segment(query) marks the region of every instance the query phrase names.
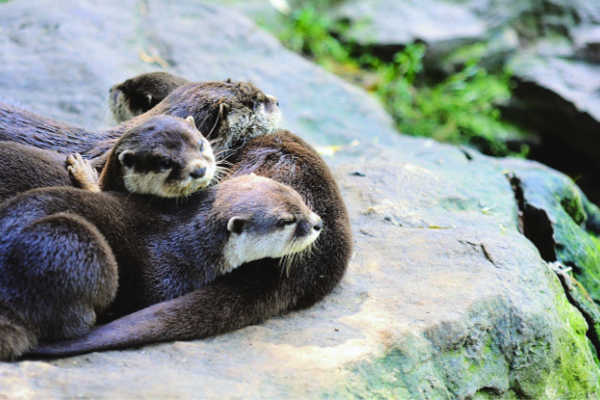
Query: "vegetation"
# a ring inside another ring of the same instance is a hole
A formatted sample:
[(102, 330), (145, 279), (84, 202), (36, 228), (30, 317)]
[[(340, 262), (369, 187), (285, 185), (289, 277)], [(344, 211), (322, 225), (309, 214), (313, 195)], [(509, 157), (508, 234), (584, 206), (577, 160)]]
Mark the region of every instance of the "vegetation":
[[(510, 98), (510, 73), (489, 74), (476, 57), (469, 59), (459, 71), (440, 82), (428, 82), (423, 73), (423, 59), (426, 48), (421, 44), (410, 44), (390, 60), (385, 60), (369, 49), (359, 45), (347, 35), (348, 26), (329, 19), (323, 11), (331, 1), (314, 2), (292, 10), (289, 15), (282, 17), (282, 28), (275, 32), (287, 47), (308, 57), (335, 73), (359, 83), (379, 97), (401, 132), (414, 135), (431, 137), (440, 141), (471, 144), (488, 154), (497, 155), (516, 154), (507, 148), (506, 141), (508, 136), (521, 133), (518, 128), (502, 120), (498, 106)], [(517, 153), (525, 155), (529, 149), (523, 145)]]

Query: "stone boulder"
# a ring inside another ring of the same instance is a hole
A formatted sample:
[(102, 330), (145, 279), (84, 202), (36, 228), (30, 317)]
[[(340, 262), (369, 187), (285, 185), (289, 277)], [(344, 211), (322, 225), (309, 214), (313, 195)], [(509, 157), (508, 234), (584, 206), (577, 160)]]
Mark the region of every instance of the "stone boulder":
[[(524, 161), (492, 159), (466, 149), (398, 135), (385, 111), (368, 95), (291, 53), (247, 19), (229, 10), (195, 2), (127, 1), (83, 2), (42, 0), (34, 4), (25, 2), (0, 3), (0, 57), (3, 61), (0, 85), (3, 99), (49, 116), (94, 128), (108, 124), (106, 99), (109, 86), (133, 75), (162, 68), (192, 79), (249, 79), (279, 98), (286, 125), (320, 149), (335, 175), (348, 205), (356, 248), (344, 280), (328, 297), (313, 307), (207, 340), (168, 343), (130, 350), (102, 352), (57, 360), (0, 363), (0, 398), (145, 397), (262, 398), (400, 398), (413, 399), (566, 398), (597, 398), (600, 394), (600, 370), (597, 364), (597, 351), (582, 306), (561, 285), (555, 260), (546, 260), (532, 241), (524, 237), (523, 199), (533, 203), (527, 171), (533, 167), (542, 178), (558, 177), (577, 190), (567, 178), (540, 165)], [(573, 231), (572, 238), (586, 237), (593, 226), (593, 207), (581, 198), (576, 205), (567, 205), (580, 229)], [(556, 204), (540, 202), (556, 232), (569, 225), (551, 216)], [(556, 189), (542, 179), (539, 184), (546, 194)], [(576, 284), (575, 277), (563, 268), (560, 273)], [(521, 195), (513, 177), (520, 177)]]
[[(516, 2), (500, 0), (432, 0), (422, 1), (346, 0), (332, 11), (333, 16), (355, 22), (350, 29), (350, 36), (384, 54), (392, 54), (412, 41), (423, 41), (429, 46), (425, 64), (431, 72), (448, 74), (472, 56), (482, 57), (482, 63), (492, 69), (508, 66), (514, 74), (515, 82), (514, 101), (506, 108), (506, 115), (531, 130), (569, 147), (574, 151), (586, 157), (600, 170), (600, 46), (600, 1), (530, 0)], [(472, 43), (483, 43), (470, 51), (454, 52), (460, 47)]]

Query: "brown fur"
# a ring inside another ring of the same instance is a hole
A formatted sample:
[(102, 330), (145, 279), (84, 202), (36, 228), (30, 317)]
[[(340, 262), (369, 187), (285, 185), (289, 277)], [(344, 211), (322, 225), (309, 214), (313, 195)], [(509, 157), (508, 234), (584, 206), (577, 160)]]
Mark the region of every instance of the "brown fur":
[[(108, 319), (123, 315), (151, 304), (181, 296), (202, 286), (238, 266), (227, 264), (224, 258), (224, 245), (244, 235), (265, 236), (268, 232), (278, 235), (280, 218), (295, 217), (297, 228), (308, 222), (311, 229), (320, 230), (320, 225), (310, 225), (311, 211), (303, 204), (301, 196), (288, 187), (272, 180), (243, 174), (191, 197), (183, 209), (173, 202), (140, 196), (108, 192), (94, 193), (66, 187), (36, 189), (12, 198), (0, 207), (0, 230), (5, 233), (0, 242), (0, 316), (10, 324), (1, 325), (0, 347), (6, 359), (16, 356), (36, 340), (19, 341), (18, 335), (25, 328), (38, 340), (50, 341), (81, 336), (95, 323), (97, 316)], [(310, 233), (292, 229), (294, 240), (306, 237)]]
[[(127, 191), (123, 182), (122, 166), (117, 157), (122, 151), (129, 150), (141, 156), (148, 153), (174, 163), (171, 185), (176, 185), (178, 181), (187, 177), (186, 163), (202, 158), (207, 165), (212, 164), (214, 169), (215, 159), (206, 153), (210, 145), (189, 122), (173, 117), (160, 115), (147, 118), (138, 125), (132, 125), (117, 142), (107, 157), (108, 161), (102, 170), (98, 184), (102, 190), (123, 192)], [(69, 186), (73, 185), (85, 188), (96, 183), (94, 179), (83, 175), (81, 170), (71, 170), (75, 175), (70, 176), (67, 167), (82, 160), (52, 151), (12, 142), (0, 142), (0, 202), (18, 194), (34, 188), (53, 186)], [(199, 150), (199, 140), (204, 142), (205, 150)]]
[(160, 102), (175, 89), (190, 82), (183, 78), (164, 72), (154, 72), (140, 75), (113, 86), (109, 92), (109, 107), (116, 121), (120, 123), (139, 115), (149, 110)]
[[(0, 103), (0, 141), (10, 141), (67, 154), (78, 153), (89, 159), (97, 159), (96, 167), (100, 167), (105, 160), (103, 157), (125, 131), (142, 123), (152, 116), (163, 114), (185, 118), (192, 115), (199, 130), (210, 139), (215, 139), (228, 145), (239, 146), (248, 138), (268, 131), (271, 127), (251, 127), (258, 132), (251, 133), (247, 131), (232, 131), (226, 118), (229, 113), (236, 112), (252, 114), (258, 105), (271, 101), (264, 93), (249, 82), (218, 82), (190, 83), (177, 88), (162, 101), (147, 112), (108, 130), (96, 131), (77, 127), (39, 116), (24, 110)], [(217, 143), (216, 152), (220, 150)]]
[(234, 164), (232, 176), (250, 173), (266, 176), (291, 186), (298, 191), (308, 206), (323, 218), (323, 231), (312, 253), (293, 265), (288, 278), (283, 275), (278, 267), (279, 260), (265, 259), (249, 263), (205, 286), (174, 299), (156, 304), (97, 328), (81, 338), (61, 343), (50, 344), (36, 349), (34, 354), (49, 356), (76, 354), (96, 350), (127, 347), (162, 341), (203, 338), (258, 323), (270, 317), (312, 305), (332, 290), (342, 278), (351, 254), (351, 232), (347, 212), (338, 188), (325, 163), (311, 147), (299, 138), (288, 132), (282, 131), (277, 134), (252, 139), (230, 159)]
[(28, 190), (44, 186), (70, 186), (74, 183), (71, 179), (65, 165), (65, 155), (60, 154), (49, 150), (38, 149), (30, 146), (12, 142), (0, 142), (0, 203), (5, 200), (19, 193), (22, 193)]

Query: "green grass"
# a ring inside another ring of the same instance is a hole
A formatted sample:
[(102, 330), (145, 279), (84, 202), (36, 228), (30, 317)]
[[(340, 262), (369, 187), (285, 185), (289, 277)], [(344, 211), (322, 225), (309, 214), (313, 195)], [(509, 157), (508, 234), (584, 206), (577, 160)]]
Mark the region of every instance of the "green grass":
[(491, 74), (481, 66), (476, 54), (457, 72), (440, 82), (429, 83), (423, 73), (423, 59), (426, 49), (423, 44), (410, 44), (402, 51), (396, 53), (392, 60), (385, 60), (351, 40), (347, 34), (348, 26), (329, 19), (323, 10), (331, 1), (310, 4), (293, 10), (290, 15), (282, 17), (282, 26), (275, 33), (287, 47), (310, 58), (331, 71), (360, 84), (377, 95), (394, 120), (399, 131), (406, 134), (430, 137), (443, 142), (472, 144), (488, 154), (501, 156), (510, 154), (526, 155), (528, 150), (525, 145), (516, 153), (508, 150), (505, 139), (522, 133), (517, 127), (502, 120), (498, 105), (508, 101), (511, 95), (510, 86), (510, 74), (506, 72)]

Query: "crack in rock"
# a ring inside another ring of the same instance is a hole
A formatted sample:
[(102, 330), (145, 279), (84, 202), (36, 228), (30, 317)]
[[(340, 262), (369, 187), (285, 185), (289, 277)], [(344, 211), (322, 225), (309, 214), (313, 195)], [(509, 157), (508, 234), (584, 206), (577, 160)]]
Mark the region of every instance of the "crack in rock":
[(597, 329), (595, 321), (600, 321), (600, 311), (597, 306), (584, 287), (567, 272), (581, 267), (573, 264), (566, 267), (557, 260), (555, 246), (561, 245), (554, 240), (554, 231), (551, 220), (545, 210), (535, 207), (527, 202), (525, 198), (521, 181), (513, 171), (505, 174), (515, 195), (519, 212), (519, 231), (535, 245), (543, 259), (558, 277), (568, 301), (581, 313), (588, 325), (586, 336), (594, 348), (598, 357), (600, 358), (600, 333)]

